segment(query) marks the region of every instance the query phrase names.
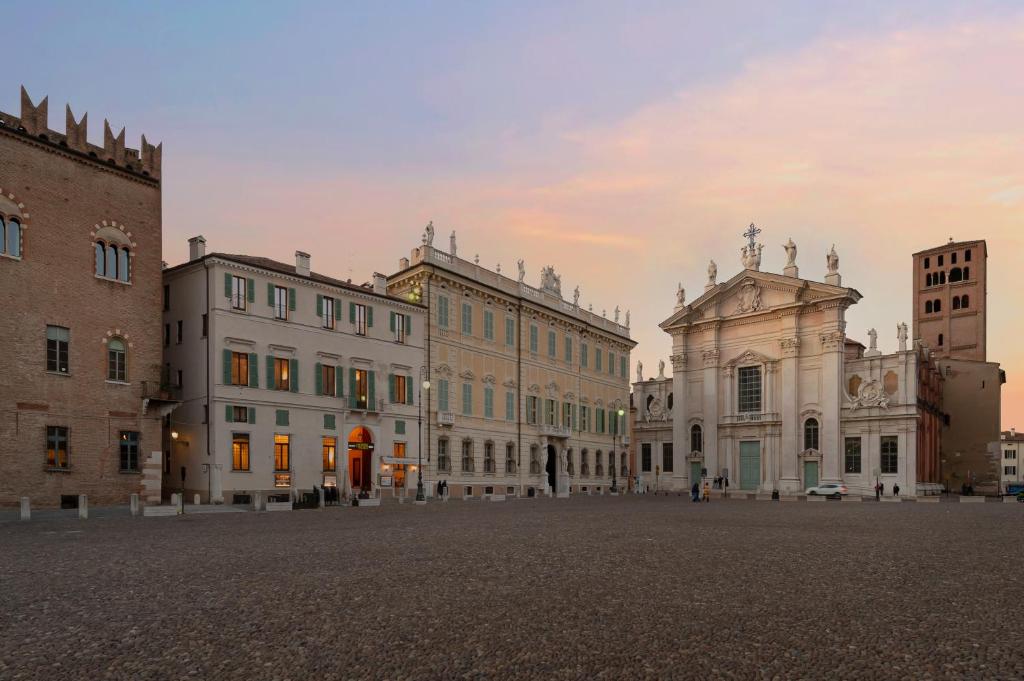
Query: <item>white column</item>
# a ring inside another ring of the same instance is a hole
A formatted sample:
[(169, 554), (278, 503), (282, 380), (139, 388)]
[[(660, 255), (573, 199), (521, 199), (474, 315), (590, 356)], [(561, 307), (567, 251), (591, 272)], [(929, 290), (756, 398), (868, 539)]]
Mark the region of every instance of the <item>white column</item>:
[(703, 397), (705, 467), (707, 467), (709, 476), (717, 475), (720, 469), (718, 433), (719, 413), (719, 352), (717, 348), (703, 352), (704, 370)]
[[(680, 457), (686, 467), (685, 476), (689, 478), (688, 465), (688, 459), (690, 452), (690, 445), (688, 421), (689, 417), (688, 402), (688, 390), (686, 370), (687, 366), (687, 357), (685, 352), (677, 351), (671, 357), (673, 372), (673, 405), (672, 409), (673, 429), (673, 437), (675, 456)], [(639, 442), (634, 442), (638, 459), (640, 453)], [(639, 459), (636, 467), (639, 471)], [(694, 481), (688, 481), (691, 486)]]
[(794, 336), (780, 340), (783, 357), (781, 361), (781, 438), (779, 456), (781, 465), (780, 492), (784, 494), (800, 492), (800, 483), (798, 466), (799, 438), (799, 338)]
[(843, 367), (843, 348), (844, 334), (838, 330), (822, 334), (822, 384), (823, 388), (821, 401), (822, 417), (820, 444), (822, 454), (823, 468), (822, 483), (841, 482), (839, 459), (840, 455), (840, 396), (842, 389)]

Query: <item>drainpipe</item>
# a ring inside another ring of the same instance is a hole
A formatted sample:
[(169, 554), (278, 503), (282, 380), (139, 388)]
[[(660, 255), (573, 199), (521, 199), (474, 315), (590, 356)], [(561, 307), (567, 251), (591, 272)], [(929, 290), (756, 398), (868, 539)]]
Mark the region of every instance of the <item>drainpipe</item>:
[(209, 340), (212, 334), (213, 320), (210, 310), (210, 267), (208, 261), (204, 266), (206, 279), (205, 294), (205, 309), (207, 324), (205, 344), (206, 367), (206, 453), (208, 460), (207, 468), (208, 478), (208, 503), (212, 504), (212, 474), (213, 464), (210, 460), (211, 454), (211, 437), (212, 411), (210, 401), (211, 394), (210, 385), (210, 373), (211, 355), (209, 345)]
[(521, 327), (522, 311), (522, 300), (520, 296), (517, 300), (516, 346), (517, 350), (517, 379), (516, 384), (517, 406), (517, 465), (520, 481), (520, 496), (523, 492), (523, 472), (521, 464), (522, 444), (522, 430), (523, 406), (521, 401), (522, 371)]

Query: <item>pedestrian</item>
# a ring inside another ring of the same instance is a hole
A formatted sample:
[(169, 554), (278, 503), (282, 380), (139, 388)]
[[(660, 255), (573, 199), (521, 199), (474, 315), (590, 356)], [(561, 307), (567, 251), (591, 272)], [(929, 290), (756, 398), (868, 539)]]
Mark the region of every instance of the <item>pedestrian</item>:
[(884, 483), (879, 483), (879, 492), (880, 496), (884, 496), (884, 491), (885, 487)]
[(724, 496), (728, 496), (727, 495), (729, 484), (729, 480), (727, 476), (724, 476), (723, 485), (724, 492)]
[(705, 502), (710, 503), (710, 490), (707, 481), (705, 481), (703, 491), (703, 498)]
[(894, 483), (893, 490), (893, 495), (897, 497), (899, 496), (899, 493), (900, 489), (898, 484)]
[(694, 482), (691, 488), (691, 498), (692, 502), (696, 503), (700, 501), (700, 495), (699, 484), (696, 482)]
[(880, 488), (880, 484), (876, 481), (876, 485), (874, 486), (874, 490), (876, 497), (876, 501), (880, 500), (880, 496), (881, 492)]

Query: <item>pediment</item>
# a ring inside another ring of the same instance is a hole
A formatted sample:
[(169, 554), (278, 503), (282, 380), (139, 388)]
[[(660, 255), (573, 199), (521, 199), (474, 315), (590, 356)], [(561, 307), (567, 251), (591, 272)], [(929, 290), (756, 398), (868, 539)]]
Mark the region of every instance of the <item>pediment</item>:
[(830, 299), (848, 299), (850, 304), (857, 302), (862, 296), (856, 290), (829, 284), (753, 270), (743, 270), (727, 281), (714, 286), (692, 302), (680, 309), (658, 326), (665, 330), (678, 326), (698, 323), (714, 319), (718, 320), (757, 314), (786, 307), (798, 306)]
[(726, 367), (734, 367), (739, 365), (760, 364), (765, 364), (777, 361), (777, 358), (769, 357), (759, 352), (749, 349), (747, 349), (722, 365)]

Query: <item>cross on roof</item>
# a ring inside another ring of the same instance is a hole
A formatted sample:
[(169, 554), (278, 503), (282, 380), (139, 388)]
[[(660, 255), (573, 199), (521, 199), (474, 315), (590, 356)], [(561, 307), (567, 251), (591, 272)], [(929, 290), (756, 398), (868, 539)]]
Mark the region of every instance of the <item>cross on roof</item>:
[(750, 248), (753, 248), (756, 244), (756, 237), (763, 231), (758, 228), (752, 222), (746, 232), (744, 232), (742, 236), (746, 237), (749, 241)]

